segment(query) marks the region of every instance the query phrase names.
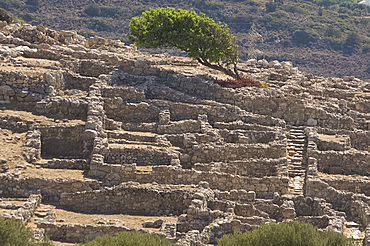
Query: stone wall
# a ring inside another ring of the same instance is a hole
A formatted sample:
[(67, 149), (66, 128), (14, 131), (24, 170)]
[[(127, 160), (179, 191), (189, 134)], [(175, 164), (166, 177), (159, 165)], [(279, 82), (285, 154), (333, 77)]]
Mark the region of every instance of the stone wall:
[(370, 180), (364, 180), (363, 178), (359, 178), (334, 176), (334, 177), (328, 175), (324, 175), (320, 176), (320, 178), (332, 187), (338, 190), (341, 190), (350, 192), (359, 193), (363, 194), (367, 196), (370, 196)]
[(59, 86), (59, 80), (62, 80), (62, 75), (58, 74), (55, 83), (47, 80), (47, 75), (43, 76), (34, 76), (26, 75), (22, 72), (10, 71), (0, 71), (0, 81), (5, 81), (0, 83), (0, 101), (13, 101), (30, 103), (34, 103), (40, 100), (54, 90), (54, 88)]
[(191, 169), (184, 169), (165, 166), (153, 166), (151, 172), (145, 173), (136, 172), (136, 165), (111, 165), (93, 162), (90, 164), (90, 170), (89, 175), (93, 177), (101, 178), (109, 181), (113, 184), (119, 184), (120, 182), (131, 181), (138, 181), (144, 183), (156, 182), (162, 184), (189, 184), (187, 185), (197, 184), (202, 181), (208, 182), (211, 189), (227, 190), (228, 191), (235, 189), (237, 190), (244, 189), (247, 191), (255, 191), (258, 197), (263, 197), (267, 195), (271, 195), (275, 192), (283, 194), (287, 194), (288, 190), (288, 177), (284, 176), (280, 177), (275, 176), (259, 178), (242, 176), (216, 172), (204, 172)]
[(96, 82), (97, 79), (95, 78), (82, 76), (78, 74), (69, 73), (65, 73), (63, 77), (64, 79), (64, 89), (68, 90), (71, 89), (79, 90), (88, 91), (89, 87)]
[(11, 130), (11, 131), (20, 133), (28, 131), (31, 127), (33, 123), (33, 121), (26, 121), (22, 120), (22, 118), (16, 115), (7, 115), (3, 116), (0, 116), (0, 128)]
[(282, 175), (282, 173), (287, 167), (287, 158), (273, 159), (268, 159), (248, 159), (230, 162), (222, 162), (206, 164), (196, 163), (194, 166), (194, 170), (205, 171), (211, 172), (210, 171), (226, 173), (237, 175), (252, 177), (256, 177), (260, 178), (266, 176), (275, 176)]
[(60, 202), (60, 206), (66, 209), (78, 212), (87, 213), (118, 213), (136, 215), (163, 215), (174, 214), (178, 215), (182, 214), (184, 210), (188, 208), (192, 199), (191, 196), (192, 192), (188, 190), (173, 187), (166, 189), (162, 188), (158, 188), (153, 185), (143, 186), (143, 187), (124, 184), (111, 188), (107, 188), (99, 190), (90, 191), (75, 193), (65, 193), (61, 195)]
[(30, 196), (27, 200), (20, 208), (13, 212), (12, 213), (12, 218), (18, 220), (20, 220), (25, 223), (29, 222), (32, 217), (33, 216), (35, 211), (39, 206), (41, 202), (42, 196), (40, 195), (30, 195)]
[(172, 151), (172, 152), (164, 148), (145, 148), (141, 146), (129, 146), (125, 147), (121, 145), (117, 145), (117, 147), (111, 146), (101, 152), (104, 156), (104, 162), (111, 164), (130, 164), (135, 163), (140, 166), (153, 165), (171, 165), (172, 161), (178, 158), (178, 154)]
[(87, 190), (98, 189), (99, 187), (98, 181), (94, 180), (77, 180), (69, 179), (71, 180), (57, 179), (40, 178), (20, 177), (16, 177), (6, 174), (2, 174), (0, 177), (0, 185), (1, 195), (5, 197), (28, 197), (32, 194), (37, 194), (41, 193), (44, 199), (52, 201), (58, 201), (61, 193), (68, 192), (75, 192)]
[(312, 157), (318, 159), (318, 169), (320, 172), (341, 174), (350, 175), (355, 174), (365, 176), (370, 176), (370, 152), (362, 152), (351, 150), (347, 151), (340, 152), (334, 151), (312, 151), (308, 154)]
[(133, 87), (108, 87), (110, 86), (103, 88), (102, 93), (102, 97), (104, 97), (105, 103), (105, 104), (114, 106), (115, 103), (130, 102), (128, 103), (135, 102), (140, 102), (144, 100), (145, 100), (145, 95), (144, 91), (138, 90), (137, 88)]
[(193, 146), (193, 148), (189, 150), (189, 155), (193, 164), (198, 163), (223, 162), (235, 160), (239, 160), (251, 158), (260, 158), (262, 157), (274, 159), (278, 159), (286, 156), (286, 145), (282, 143), (277, 142), (276, 144), (275, 142), (268, 145), (266, 144), (225, 144), (220, 146), (211, 144), (202, 144)]
[[(239, 106), (240, 108), (256, 114), (267, 115), (278, 118), (282, 118), (288, 123), (293, 124), (304, 125), (308, 122), (314, 120), (316, 125), (320, 126), (324, 126), (336, 129), (352, 129), (354, 122), (350, 117), (340, 115), (339, 113), (328, 113), (321, 109), (306, 105), (304, 101), (297, 96), (292, 94), (286, 94), (270, 89), (258, 89), (248, 90), (248, 88), (239, 89), (244, 93), (235, 93), (233, 89), (222, 88), (218, 85), (209, 80), (198, 77), (193, 77), (182, 75), (178, 75), (167, 71), (163, 71), (160, 76), (163, 78), (162, 82), (169, 87), (190, 95), (205, 99), (210, 99), (219, 102)], [(290, 107), (286, 107), (289, 103)]]
[(309, 161), (308, 166), (309, 171), (306, 179), (306, 183), (304, 188), (304, 192), (306, 196), (311, 197), (323, 198), (327, 202), (332, 204), (332, 208), (339, 211), (344, 211), (348, 217), (365, 227), (370, 223), (370, 197), (364, 196), (366, 195), (355, 194), (352, 192), (340, 191), (332, 187), (327, 183), (319, 178), (317, 174), (317, 160), (311, 157)]
[(341, 135), (345, 135), (350, 137), (350, 141), (351, 147), (360, 150), (369, 150), (370, 144), (370, 131), (358, 130), (353, 131), (340, 129), (342, 130), (336, 130), (325, 128), (318, 128), (317, 130), (320, 134)]
[(26, 161), (30, 163), (34, 162), (40, 159), (41, 155), (41, 135), (39, 131), (38, 130), (34, 130), (32, 131), (28, 131), (26, 137), (26, 141), (23, 154), (25, 158)]
[(62, 97), (59, 96), (55, 97), (49, 97), (36, 103), (35, 108), (36, 112), (46, 115), (50, 115), (54, 117), (64, 118), (69, 119), (71, 118), (76, 119), (86, 120), (87, 116), (87, 112), (88, 104), (87, 99), (82, 97), (77, 98), (72, 96), (66, 96)]
[(47, 158), (63, 158), (67, 157), (72, 158), (84, 158), (83, 149), (83, 140), (82, 135), (85, 129), (85, 125), (60, 125), (56, 126), (39, 126), (38, 129), (41, 133), (41, 153), (42, 157)]
[(61, 159), (53, 158), (53, 159), (48, 161), (48, 162), (38, 164), (40, 165), (44, 168), (61, 169), (81, 170), (87, 170), (88, 168), (88, 164), (86, 159)]
[(47, 222), (38, 222), (37, 224), (38, 228), (44, 228), (47, 236), (52, 240), (74, 243), (83, 243), (87, 240), (92, 240), (99, 236), (108, 235), (115, 235), (122, 232), (127, 231), (135, 231), (134, 229), (130, 229), (126, 227), (122, 224), (104, 225), (94, 225), (70, 224), (66, 224)]

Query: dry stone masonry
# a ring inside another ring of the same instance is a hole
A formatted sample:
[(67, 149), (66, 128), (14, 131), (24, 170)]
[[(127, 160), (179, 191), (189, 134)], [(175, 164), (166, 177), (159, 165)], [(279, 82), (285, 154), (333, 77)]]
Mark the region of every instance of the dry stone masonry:
[[(139, 230), (159, 234), (183, 245), (216, 245), (219, 238), (235, 231), (251, 230), (266, 222), (298, 220), (310, 223), (324, 230), (333, 230), (354, 238), (361, 244), (370, 246), (370, 81), (362, 81), (354, 77), (336, 78), (317, 77), (300, 71), (289, 62), (258, 60), (253, 59), (241, 64), (244, 74), (267, 84), (269, 88), (224, 88), (213, 82), (213, 77), (224, 78), (222, 74), (207, 69), (186, 57), (175, 57), (164, 54), (146, 54), (120, 42), (97, 37), (87, 39), (71, 31), (54, 31), (42, 26), (14, 24), (1, 24), (0, 29), (0, 142), (2, 149), (0, 155), (0, 199), (29, 199), (18, 207), (9, 202), (0, 203), (0, 207), (12, 210), (2, 215), (35, 224), (35, 236), (40, 239), (45, 233), (54, 241), (77, 243), (106, 234)], [(66, 222), (63, 213), (76, 213), (82, 216), (102, 215), (151, 216), (155, 218), (131, 227), (121, 220), (105, 223), (92, 223), (84, 221)], [(56, 206), (55, 211), (41, 208), (47, 204)], [(169, 220), (170, 216), (176, 217), (176, 221)]]

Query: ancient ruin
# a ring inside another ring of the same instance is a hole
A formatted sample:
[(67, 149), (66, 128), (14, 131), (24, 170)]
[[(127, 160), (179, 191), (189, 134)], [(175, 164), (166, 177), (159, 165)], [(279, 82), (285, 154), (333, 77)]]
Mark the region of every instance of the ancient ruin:
[(2, 215), (27, 222), (35, 231), (35, 236), (39, 238), (46, 234), (59, 245), (82, 242), (100, 235), (135, 230), (142, 230), (163, 235), (172, 241), (188, 245), (214, 245), (221, 236), (237, 230), (250, 230), (266, 222), (295, 220), (306, 221), (324, 230), (331, 229), (354, 238), (365, 245), (370, 246), (370, 81), (362, 81), (354, 77), (334, 78), (315, 77), (301, 72), (289, 62), (253, 60), (240, 64), (247, 76), (266, 83), (268, 88), (224, 88), (213, 82), (213, 78), (223, 78), (222, 74), (208, 69), (185, 57), (143, 53), (118, 41), (101, 38), (85, 38), (72, 31), (55, 31), (44, 27), (0, 22), (0, 211)]

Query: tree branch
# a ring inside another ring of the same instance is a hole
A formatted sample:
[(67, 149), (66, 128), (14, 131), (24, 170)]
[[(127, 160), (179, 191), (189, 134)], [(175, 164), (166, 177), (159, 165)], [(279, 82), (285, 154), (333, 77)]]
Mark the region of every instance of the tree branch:
[(197, 61), (203, 65), (208, 67), (222, 72), (236, 79), (239, 79), (240, 77), (237, 71), (236, 64), (234, 64), (234, 71), (228, 68), (226, 68), (219, 64), (217, 65), (209, 63), (206, 59), (204, 59), (201, 57), (196, 57)]

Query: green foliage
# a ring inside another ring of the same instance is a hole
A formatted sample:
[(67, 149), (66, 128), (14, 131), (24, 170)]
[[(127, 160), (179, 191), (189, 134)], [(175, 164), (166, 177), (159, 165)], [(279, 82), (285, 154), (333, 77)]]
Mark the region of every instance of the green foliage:
[(33, 233), (31, 229), (25, 226), (22, 222), (4, 218), (0, 217), (0, 246), (53, 246), (48, 240), (43, 241), (45, 242), (36, 243), (33, 237)]
[(267, 29), (278, 29), (282, 27), (286, 22), (286, 20), (288, 16), (285, 11), (279, 10), (278, 10), (265, 15), (265, 17), (264, 22)]
[(218, 246), (267, 246), (265, 245), (274, 246), (345, 246), (354, 245), (353, 240), (347, 239), (343, 235), (332, 232), (319, 232), (318, 229), (310, 224), (295, 221), (291, 222), (278, 224), (274, 223), (264, 224), (252, 231), (248, 231), (244, 233), (236, 232), (232, 235), (222, 237), (218, 242)]
[(123, 232), (116, 236), (106, 235), (102, 237), (98, 237), (92, 241), (79, 245), (90, 246), (145, 246), (166, 246), (177, 245), (170, 242), (165, 238), (162, 238), (157, 235), (153, 235), (145, 233), (133, 232)]
[(92, 17), (101, 15), (100, 14), (100, 7), (96, 4), (92, 4), (88, 6), (84, 11), (87, 15), (91, 16)]
[(203, 14), (197, 15), (194, 11), (190, 12), (186, 10), (170, 8), (159, 8), (157, 9), (151, 9), (143, 13), (141, 17), (133, 17), (129, 25), (130, 32), (129, 37), (130, 41), (136, 45), (148, 48), (167, 47), (175, 47), (182, 51), (187, 52), (189, 56), (197, 60), (205, 65), (212, 65), (209, 63), (216, 63), (219, 68), (237, 63), (238, 57), (236, 38), (229, 33), (229, 28), (225, 25), (218, 23)]
[(6, 21), (8, 23), (12, 23), (10, 22), (14, 21), (15, 17), (11, 14), (9, 13), (5, 10), (1, 8), (0, 9), (0, 21)]
[(91, 25), (90, 23), (89, 28), (95, 31), (110, 31), (112, 29), (111, 22), (109, 20), (101, 18), (102, 17), (97, 17), (91, 20)]

